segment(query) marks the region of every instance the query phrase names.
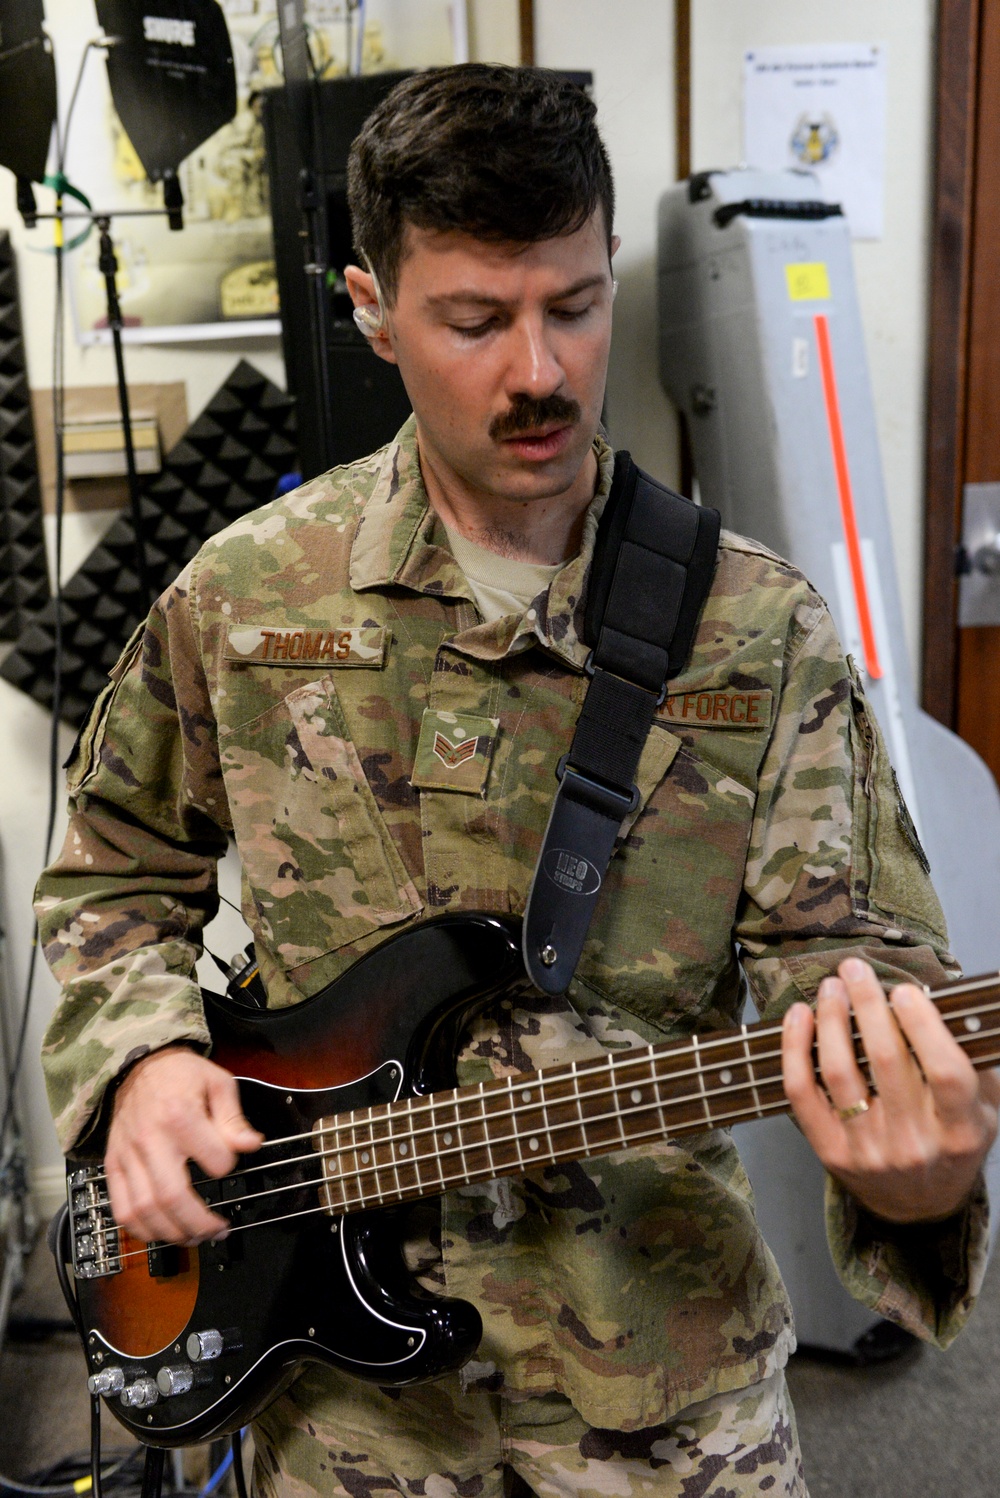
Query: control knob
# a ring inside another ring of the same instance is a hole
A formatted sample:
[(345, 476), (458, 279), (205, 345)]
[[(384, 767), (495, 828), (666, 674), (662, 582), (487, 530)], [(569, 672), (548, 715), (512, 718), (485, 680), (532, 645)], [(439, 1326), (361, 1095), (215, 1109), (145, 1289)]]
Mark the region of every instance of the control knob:
[(222, 1333), (216, 1329), (209, 1329), (204, 1331), (192, 1333), (188, 1336), (186, 1343), (187, 1353), (192, 1362), (205, 1362), (219, 1357), (225, 1349), (225, 1339)]
[(124, 1387), (125, 1379), (124, 1372), (120, 1367), (112, 1366), (89, 1376), (87, 1380), (88, 1391), (92, 1395), (113, 1395), (121, 1392)]
[(127, 1408), (143, 1408), (153, 1405), (158, 1402), (160, 1396), (156, 1382), (148, 1376), (141, 1376), (132, 1383), (124, 1387), (121, 1393), (121, 1404)]
[(156, 1376), (156, 1385), (161, 1395), (165, 1397), (171, 1397), (188, 1392), (194, 1384), (194, 1370), (189, 1364), (182, 1363), (170, 1365), (165, 1365), (160, 1368)]

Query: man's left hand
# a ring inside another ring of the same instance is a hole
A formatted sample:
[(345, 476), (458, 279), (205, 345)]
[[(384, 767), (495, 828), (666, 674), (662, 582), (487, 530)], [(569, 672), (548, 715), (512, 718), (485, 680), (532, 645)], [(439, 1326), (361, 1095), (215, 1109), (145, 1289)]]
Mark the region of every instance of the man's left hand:
[[(822, 1163), (868, 1211), (897, 1224), (941, 1220), (960, 1210), (969, 1198), (996, 1133), (1000, 1098), (1000, 1072), (977, 1072), (947, 1028), (932, 1000), (915, 984), (899, 985), (888, 1000), (869, 963), (853, 957), (840, 963), (839, 976), (827, 978), (820, 986), (815, 1017), (807, 1004), (794, 1004), (785, 1017), (783, 1032), (783, 1087), (798, 1123)], [(859, 1068), (851, 1038), (852, 1012), (871, 1070), (871, 1088)], [(812, 1047), (816, 1039), (822, 1087), (815, 1076)]]

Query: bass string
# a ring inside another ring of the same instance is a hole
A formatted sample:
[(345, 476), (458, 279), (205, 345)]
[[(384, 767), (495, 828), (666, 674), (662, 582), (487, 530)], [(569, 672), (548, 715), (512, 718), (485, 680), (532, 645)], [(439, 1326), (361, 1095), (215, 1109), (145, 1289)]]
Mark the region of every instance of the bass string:
[[(481, 1100), (502, 1095), (502, 1089), (487, 1084), (489, 1090), (472, 1090), (472, 1095), (463, 1099), (457, 1095), (463, 1089), (450, 1089), (414, 1103), (412, 1098), (372, 1106), (368, 1118), (349, 1123), (354, 1114), (335, 1115), (346, 1121), (329, 1129), (370, 1128), (376, 1122), (391, 1121), (389, 1110), (396, 1107), (409, 1125), (426, 1117), (430, 1120), (426, 1125), (387, 1136), (393, 1142), (408, 1142), (449, 1127), (482, 1122), (482, 1119), (461, 1119), (445, 1122), (436, 1117), (437, 1111), (473, 1104), (477, 1096)], [(583, 1071), (571, 1066), (517, 1075), (505, 1080), (509, 1096), (516, 1089), (545, 1088), (565, 1082), (576, 1086), (578, 1079), (603, 1069), (624, 1073), (628, 1068), (653, 1067), (684, 1052), (672, 1051), (657, 1053), (654, 1046), (643, 1052), (612, 1052), (605, 1061), (583, 1062)], [(753, 1067), (781, 1059), (781, 1049), (736, 1057), (728, 1056), (709, 1063), (654, 1076), (655, 1083), (681, 1080), (733, 1068), (749, 1068), (752, 1085), (767, 1085), (774, 1077), (754, 1078)], [(745, 1041), (764, 1041), (780, 1036), (781, 1026), (732, 1033), (723, 1040), (698, 1044), (690, 1050), (697, 1060), (711, 1048), (740, 1046)], [(321, 1153), (313, 1149), (304, 1154), (276, 1162), (256, 1162), (220, 1179), (225, 1183), (235, 1183), (253, 1174), (287, 1168), (317, 1157)], [(307, 1131), (264, 1141), (260, 1149), (315, 1140), (316, 1127)], [(951, 1023), (981, 1018), (982, 1014), (1000, 1009), (1000, 1004), (960, 1011), (947, 1017)], [(979, 1029), (954, 1036), (960, 1045), (988, 1039), (999, 1032)], [(491, 1123), (535, 1109), (538, 1105), (531, 1103), (505, 1111), (498, 1110), (486, 1115)], [(589, 1100), (636, 1084), (623, 1076), (609, 1088), (589, 1090), (584, 1096)], [(862, 1053), (858, 1061), (863, 1072), (868, 1068), (868, 1060)], [(852, 1025), (852, 1040), (860, 1047), (861, 1036)], [(107, 1180), (102, 1170), (90, 1178), (95, 1182)], [(726, 1090), (712, 1087), (712, 1096)], [(365, 1144), (385, 1143), (368, 1138)], [(692, 1099), (676, 1099), (678, 1105)], [(343, 1153), (356, 1146), (343, 1146)]]
[[(344, 1214), (321, 1203), (293, 1212), (288, 1212), (251, 1222), (232, 1222), (227, 1235), (260, 1227), (271, 1226), (296, 1218), (322, 1212), (335, 1219)], [(469, 1176), (464, 1172), (444, 1180), (443, 1184), (436, 1183), (434, 1190), (425, 1195), (434, 1195), (469, 1182)], [(658, 1127), (630, 1136), (628, 1148), (664, 1137), (662, 1130)], [(112, 1255), (120, 1263), (129, 1259), (143, 1258), (147, 1255), (148, 1246)], [(788, 1109), (785, 1100), (778, 1100), (771, 1104), (762, 1105), (758, 1117)], [(350, 1204), (354, 1210), (381, 1205), (377, 1197), (369, 1201), (363, 1200)], [(399, 1194), (393, 1198), (394, 1202), (420, 1198), (414, 1191), (407, 1197), (406, 1188), (399, 1188)], [(330, 1183), (324, 1175), (309, 1184), (322, 1186)], [(741, 1110), (732, 1117), (739, 1119), (747, 1115)], [(505, 1174), (518, 1174), (520, 1169), (513, 1167)], [(104, 1234), (114, 1233), (117, 1229), (103, 1229)], [(476, 1178), (494, 1178), (477, 1174)]]
[[(423, 1182), (419, 1178), (419, 1165), (451, 1156), (464, 1156), (474, 1149), (491, 1149), (488, 1139), (482, 1143), (443, 1149), (434, 1154), (397, 1161), (378, 1162), (333, 1176), (326, 1174), (292, 1182), (238, 1198), (239, 1208), (261, 1199), (297, 1189), (338, 1185), (343, 1182), (353, 1181), (360, 1187), (358, 1200), (343, 1203), (344, 1211), (379, 1205), (382, 1198), (387, 1195), (391, 1201), (414, 1191), (414, 1187), (403, 1187), (398, 1184), (385, 1193), (378, 1191), (366, 1196), (364, 1186), (388, 1170), (412, 1167), (417, 1175), (415, 1184), (416, 1194), (434, 1195), (453, 1186), (468, 1183), (471, 1175), (467, 1170), (445, 1179), (439, 1163), (439, 1178), (432, 1189), (422, 1193)], [(586, 1127), (644, 1113), (662, 1112), (663, 1108), (703, 1102), (702, 1094), (697, 1092), (664, 1104), (656, 1102), (638, 1104), (624, 1110), (617, 1108), (588, 1120), (567, 1120), (539, 1130), (549, 1136), (566, 1129)], [(736, 1121), (752, 1119), (774, 1111), (787, 1111), (787, 1100), (783, 1098), (772, 1103), (760, 1104), (751, 1109), (743, 1108), (713, 1117), (714, 1127)], [(324, 1161), (358, 1153), (361, 1146), (353, 1145), (326, 1151), (315, 1151), (300, 1158), (304, 1161)], [(669, 1137), (660, 1123), (656, 1129), (624, 1137), (618, 1148), (629, 1148), (649, 1138)], [(753, 1091), (753, 1083), (738, 1082), (718, 1089), (713, 1095), (720, 1097), (728, 1093)], [(271, 1217), (252, 1223), (231, 1223), (230, 1231), (268, 1225), (285, 1219), (281, 1217)], [(1000, 1034), (999, 1030), (979, 1034), (976, 1039), (993, 1039)], [(129, 1251), (117, 1258), (140, 1257), (146, 1249)], [(214, 1210), (220, 1211), (237, 1203), (210, 1203)], [(604, 1089), (588, 1096), (613, 1095), (617, 1089)], [(115, 1227), (96, 1230), (105, 1237), (117, 1232)], [(378, 1141), (384, 1144), (404, 1141), (407, 1136), (399, 1135), (390, 1140)], [(1000, 1056), (984, 1059), (983, 1066), (1000, 1060)], [(516, 1141), (516, 1136), (507, 1136), (495, 1143)], [(556, 1160), (562, 1157), (557, 1149), (552, 1157)], [(539, 1165), (547, 1158), (542, 1153), (538, 1160)], [(520, 1159), (518, 1169), (524, 1162)]]

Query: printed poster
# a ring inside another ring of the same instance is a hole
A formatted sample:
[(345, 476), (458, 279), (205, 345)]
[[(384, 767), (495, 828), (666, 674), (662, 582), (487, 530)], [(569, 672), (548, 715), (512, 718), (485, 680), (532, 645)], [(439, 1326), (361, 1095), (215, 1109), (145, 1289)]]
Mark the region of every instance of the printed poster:
[(873, 44), (775, 46), (751, 48), (744, 54), (744, 160), (748, 166), (764, 170), (807, 168), (818, 175), (824, 200), (841, 204), (855, 238), (878, 239), (883, 234), (886, 118), (886, 47)]

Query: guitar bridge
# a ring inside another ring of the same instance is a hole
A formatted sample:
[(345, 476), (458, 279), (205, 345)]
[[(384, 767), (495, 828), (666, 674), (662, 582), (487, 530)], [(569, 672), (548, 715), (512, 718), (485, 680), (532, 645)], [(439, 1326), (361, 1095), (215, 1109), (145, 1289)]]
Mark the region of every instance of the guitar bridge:
[(71, 1226), (72, 1261), (74, 1272), (79, 1279), (92, 1279), (109, 1276), (121, 1272), (121, 1246), (120, 1231), (113, 1219), (105, 1178), (101, 1169), (95, 1166), (74, 1170), (68, 1177), (68, 1197)]

